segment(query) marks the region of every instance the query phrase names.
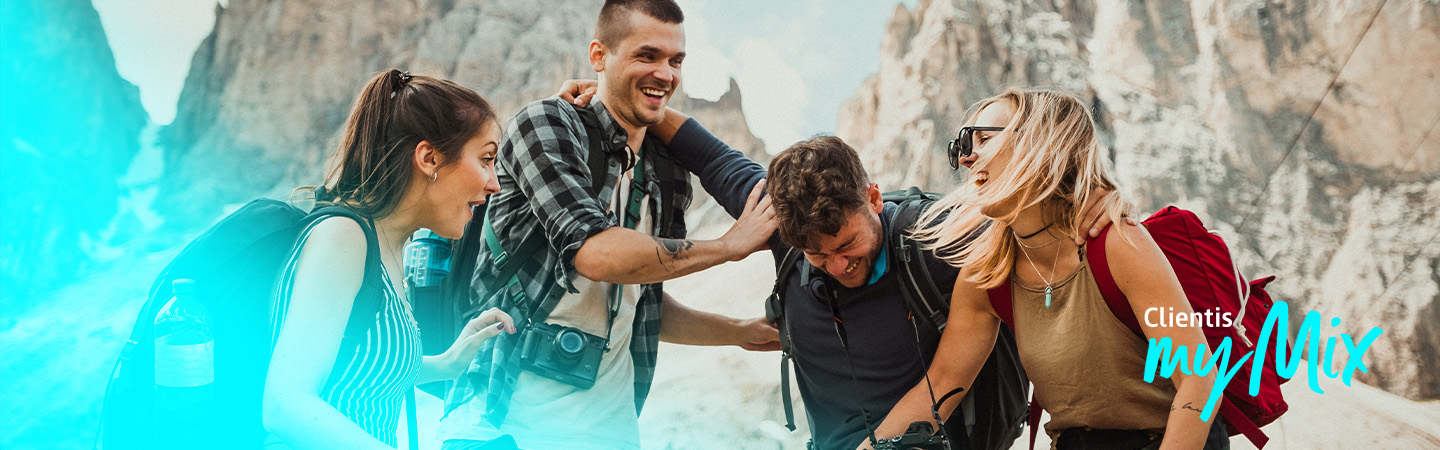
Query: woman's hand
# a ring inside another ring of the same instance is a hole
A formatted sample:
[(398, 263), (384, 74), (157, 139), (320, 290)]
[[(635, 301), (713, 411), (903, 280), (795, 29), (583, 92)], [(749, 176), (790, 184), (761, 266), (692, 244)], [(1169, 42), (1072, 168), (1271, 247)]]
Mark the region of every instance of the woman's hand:
[(554, 96), (577, 106), (585, 107), (589, 105), (590, 101), (596, 93), (598, 89), (598, 81), (592, 80), (573, 79), (563, 82), (561, 88)]
[(513, 335), (516, 331), (512, 318), (506, 313), (496, 308), (492, 308), (483, 312), (478, 316), (468, 322), (454, 343), (446, 352), (459, 364), (466, 365), (473, 359), (484, 341), (496, 336), (503, 331)]
[(450, 348), (440, 355), (423, 357), (421, 370), (416, 379), (416, 385), (437, 381), (451, 380), (461, 375), (475, 357), (483, 342), (504, 332), (514, 334), (516, 330), (511, 317), (503, 311), (491, 308), (468, 322)]

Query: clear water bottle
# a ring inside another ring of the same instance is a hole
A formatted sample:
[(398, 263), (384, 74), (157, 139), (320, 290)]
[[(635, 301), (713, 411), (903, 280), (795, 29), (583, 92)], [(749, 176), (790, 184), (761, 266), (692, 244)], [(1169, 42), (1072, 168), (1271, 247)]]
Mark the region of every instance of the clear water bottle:
[(422, 350), (425, 355), (435, 355), (443, 353), (453, 342), (456, 330), (443, 329), (444, 324), (450, 323), (455, 309), (453, 302), (446, 302), (443, 295), (443, 283), (452, 269), (452, 249), (450, 241), (426, 229), (420, 229), (412, 236), (404, 251), (404, 259), (407, 294), (412, 306), (418, 324), (423, 327), (421, 332)]
[(451, 254), (452, 250), (450, 241), (427, 229), (420, 229), (414, 234), (404, 250), (404, 260), (407, 282), (411, 289), (439, 287), (451, 270), (452, 262)]
[(155, 404), (158, 422), (155, 429), (154, 443), (160, 448), (202, 448), (206, 446), (205, 437), (213, 433), (211, 418), (215, 415), (215, 393), (213, 388), (215, 377), (213, 319), (205, 305), (196, 298), (194, 280), (177, 279), (172, 282), (174, 298), (161, 308), (154, 321), (155, 380), (156, 388)]

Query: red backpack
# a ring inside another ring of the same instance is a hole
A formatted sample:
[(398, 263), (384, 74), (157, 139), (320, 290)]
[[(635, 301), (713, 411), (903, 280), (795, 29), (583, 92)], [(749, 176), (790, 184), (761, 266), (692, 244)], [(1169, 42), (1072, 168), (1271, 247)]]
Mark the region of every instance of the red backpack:
[[(1235, 316), (1234, 327), (1201, 327), (1211, 349), (1217, 348), (1226, 337), (1231, 338), (1232, 354), (1243, 355), (1252, 351), (1274, 302), (1264, 288), (1274, 277), (1266, 277), (1245, 283), (1222, 238), (1208, 230), (1194, 213), (1169, 205), (1142, 222), (1169, 261), (1194, 311), (1218, 310)], [(1229, 435), (1243, 434), (1258, 448), (1263, 448), (1269, 439), (1259, 428), (1272, 422), (1289, 409), (1279, 386), (1288, 380), (1277, 375), (1274, 358), (1265, 360), (1258, 395), (1250, 396), (1248, 382), (1252, 373), (1252, 364), (1240, 364), (1232, 382), (1226, 386), (1218, 411), (1227, 423)], [(1109, 230), (1108, 226), (1086, 246), (1086, 257), (1090, 259), (1090, 268), (1109, 309), (1124, 324), (1143, 339), (1144, 335), (1126, 297), (1116, 284), (1110, 270), (1104, 249)], [(1009, 282), (988, 291), (991, 305), (1003, 322), (1014, 329), (1013, 307)], [(1032, 449), (1034, 445), (1041, 408), (1032, 400), (1030, 419)]]

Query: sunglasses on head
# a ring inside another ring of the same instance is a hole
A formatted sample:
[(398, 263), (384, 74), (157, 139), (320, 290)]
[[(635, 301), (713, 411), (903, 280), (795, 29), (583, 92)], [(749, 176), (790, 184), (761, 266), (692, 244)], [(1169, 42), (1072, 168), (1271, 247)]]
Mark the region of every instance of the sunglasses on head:
[(1003, 131), (1007, 128), (1001, 127), (987, 127), (967, 126), (961, 128), (956, 139), (952, 140), (949, 144), (948, 150), (949, 162), (952, 170), (957, 170), (961, 167), (960, 160), (969, 156), (974, 152), (973, 137), (975, 131)]

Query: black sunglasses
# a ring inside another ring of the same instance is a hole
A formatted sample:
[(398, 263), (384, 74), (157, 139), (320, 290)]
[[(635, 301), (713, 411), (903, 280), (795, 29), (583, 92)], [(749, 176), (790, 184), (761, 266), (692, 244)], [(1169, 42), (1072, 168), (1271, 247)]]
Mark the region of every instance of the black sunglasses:
[(973, 135), (975, 131), (1003, 131), (1007, 128), (1001, 127), (985, 127), (967, 126), (961, 128), (956, 139), (950, 141), (948, 149), (949, 162), (952, 170), (958, 170), (960, 167), (960, 160), (971, 155), (974, 151), (973, 140)]

